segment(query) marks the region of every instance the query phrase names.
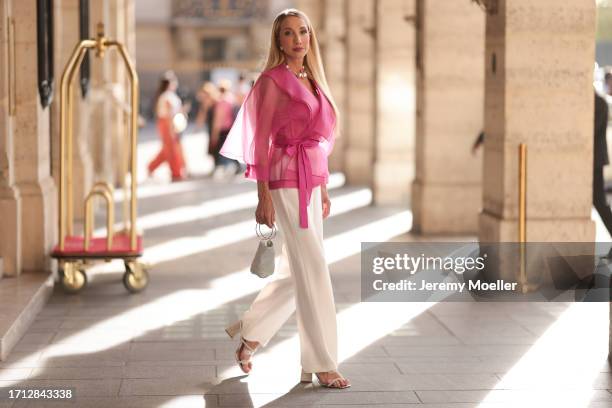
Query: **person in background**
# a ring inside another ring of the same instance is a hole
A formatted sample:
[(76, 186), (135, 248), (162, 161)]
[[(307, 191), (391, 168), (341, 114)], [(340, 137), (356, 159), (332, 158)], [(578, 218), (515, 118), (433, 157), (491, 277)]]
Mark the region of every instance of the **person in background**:
[(222, 80), (218, 86), (219, 95), (213, 110), (212, 129), (210, 136), (210, 143), (213, 148), (213, 155), (215, 159), (215, 169), (213, 175), (216, 178), (221, 178), (231, 174), (235, 174), (239, 167), (237, 161), (221, 156), (219, 152), (225, 141), (234, 121), (236, 111), (235, 106), (235, 98), (231, 91), (232, 83), (228, 80)]
[(207, 154), (213, 157), (216, 165), (218, 160), (215, 153), (215, 146), (213, 145), (211, 136), (213, 127), (213, 119), (215, 106), (219, 98), (219, 92), (216, 86), (211, 82), (205, 82), (198, 93), (197, 97), (199, 102), (199, 109), (196, 118), (196, 125), (201, 128), (205, 128), (208, 135)]
[(242, 105), (252, 86), (246, 79), (245, 75), (241, 73), (239, 76), (238, 81), (235, 88), (236, 106), (238, 109)]
[(176, 92), (178, 87), (178, 80), (173, 71), (167, 71), (163, 76), (160, 81), (154, 104), (154, 108), (157, 121), (157, 127), (162, 143), (162, 148), (154, 159), (149, 163), (148, 168), (149, 177), (162, 163), (167, 162), (170, 168), (173, 182), (182, 180), (186, 177), (185, 170), (185, 165), (182, 150), (178, 136), (182, 130), (177, 127), (182, 127), (186, 121), (185, 110), (181, 100)]
[(483, 144), (485, 136), (484, 130), (479, 133), (477, 137), (473, 143), (471, 151), (474, 156)]
[(609, 164), (606, 136), (609, 109), (605, 99), (595, 92), (594, 126), (593, 163), (593, 205), (599, 214), (610, 235), (612, 235), (612, 212), (606, 198), (604, 187), (603, 167)]

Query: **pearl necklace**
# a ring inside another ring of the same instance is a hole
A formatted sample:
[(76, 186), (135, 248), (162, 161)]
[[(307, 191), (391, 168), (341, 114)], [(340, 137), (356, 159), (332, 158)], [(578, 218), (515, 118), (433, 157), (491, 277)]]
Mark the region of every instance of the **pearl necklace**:
[(285, 64), (286, 68), (296, 76), (297, 78), (302, 79), (307, 78), (308, 75), (307, 74), (305, 71), (305, 69), (303, 65), (298, 73), (293, 72), (290, 68), (288, 64)]

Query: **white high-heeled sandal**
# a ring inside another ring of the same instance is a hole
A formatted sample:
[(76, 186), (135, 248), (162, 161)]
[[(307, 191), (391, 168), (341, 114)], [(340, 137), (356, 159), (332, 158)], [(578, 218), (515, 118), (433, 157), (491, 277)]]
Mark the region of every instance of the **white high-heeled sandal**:
[[(235, 357), (236, 361), (243, 372), (248, 374), (252, 368), (251, 358), (254, 354), (257, 351), (258, 347), (253, 348), (247, 343), (245, 339), (241, 337), (240, 339), (240, 343), (235, 353)], [(226, 333), (231, 337), (229, 338), (234, 338), (236, 334), (241, 333), (242, 329), (242, 321), (239, 321), (225, 328)], [(246, 350), (245, 352), (249, 358), (245, 360), (240, 360), (240, 355), (243, 348)], [(244, 367), (248, 367), (250, 364), (250, 370), (246, 371)]]
[(313, 374), (316, 376), (319, 383), (322, 387), (334, 389), (344, 389), (348, 388), (352, 385), (348, 382), (345, 386), (337, 385), (339, 381), (346, 380), (339, 372), (335, 371), (330, 371), (337, 373), (338, 377), (327, 383), (323, 382), (317, 373), (306, 373), (302, 368), (301, 375), (301, 382), (306, 383), (312, 383), (313, 379)]

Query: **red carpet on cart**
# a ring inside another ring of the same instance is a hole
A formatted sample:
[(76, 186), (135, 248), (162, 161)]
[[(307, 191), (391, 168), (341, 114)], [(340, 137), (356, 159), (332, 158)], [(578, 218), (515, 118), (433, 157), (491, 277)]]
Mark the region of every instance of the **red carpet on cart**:
[(54, 248), (53, 257), (60, 257), (67, 256), (71, 257), (84, 255), (85, 256), (107, 256), (111, 257), (116, 256), (121, 257), (126, 256), (141, 256), (143, 249), (142, 236), (137, 236), (137, 246), (135, 250), (130, 250), (130, 239), (129, 235), (123, 234), (116, 234), (113, 239), (113, 244), (110, 250), (107, 249), (107, 237), (91, 238), (89, 247), (87, 251), (84, 250), (84, 237), (80, 236), (70, 236), (65, 238), (64, 251), (59, 250), (59, 245)]

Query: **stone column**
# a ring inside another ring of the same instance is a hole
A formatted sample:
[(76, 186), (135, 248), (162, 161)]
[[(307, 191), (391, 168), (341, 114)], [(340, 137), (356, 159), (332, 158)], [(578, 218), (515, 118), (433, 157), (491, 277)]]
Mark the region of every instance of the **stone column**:
[(125, 4), (125, 40), (128, 51), (133, 60), (134, 64), (136, 64), (136, 30), (135, 7), (135, 0), (124, 0)]
[(416, 105), (416, 78), (415, 59), (416, 37), (415, 29), (416, 15), (416, 7), (415, 0), (381, 0), (376, 2), (377, 11), (376, 62), (376, 130), (374, 176), (374, 199), (377, 204), (409, 205), (410, 185), (414, 177), (414, 148)]
[(375, 119), (376, 105), (375, 78), (376, 78), (375, 45), (376, 28), (375, 13), (376, 2), (372, 0), (352, 0), (347, 2), (346, 14), (348, 22), (347, 35), (347, 76), (346, 125), (345, 133), (346, 140), (345, 169), (348, 182), (354, 184), (362, 184), (373, 185), (374, 138), (376, 127)]
[(11, 8), (11, 2), (7, 0), (0, 0), (0, 60), (7, 62), (0, 64), (0, 215), (0, 255), (3, 259), (3, 275), (8, 276), (17, 276), (21, 270), (21, 205), (19, 193), (15, 186), (14, 126), (15, 116), (15, 67), (14, 50), (15, 45), (14, 30), (15, 26)]
[[(80, 39), (79, 24), (79, 0), (54, 0), (55, 12), (55, 52), (56, 94), (51, 107), (52, 118), (51, 122), (52, 158), (52, 173), (57, 186), (59, 183), (59, 169), (60, 159), (59, 155), (60, 141), (60, 92), (61, 78), (67, 63)], [(92, 159), (89, 152), (88, 139), (88, 134), (90, 130), (89, 111), (87, 101), (83, 100), (78, 72), (74, 80), (73, 95), (74, 107), (73, 122), (73, 169), (72, 173), (73, 187), (73, 205), (75, 221), (80, 222), (84, 221), (84, 200), (92, 185), (93, 173)]]
[(37, 63), (36, 2), (14, 1), (13, 6), (16, 44), (15, 55), (16, 114), (13, 128), (15, 156), (15, 180), (21, 196), (22, 211), (21, 216), (22, 237), (25, 241), (21, 249), (23, 270), (28, 271), (50, 271), (51, 263), (48, 254), (56, 241), (57, 221), (57, 191), (50, 173), (50, 142), (49, 109), (41, 106), (37, 83)]
[(306, 14), (309, 18), (312, 24), (318, 31), (322, 26), (324, 15), (323, 13), (325, 5), (324, 3), (332, 2), (335, 0), (295, 0), (295, 7)]
[(478, 213), (481, 207), (481, 159), (471, 154), (471, 145), (483, 127), (484, 51), (484, 13), (475, 3), (463, 0), (418, 0), (417, 7), (418, 22), (417, 81), (416, 174), (413, 184), (412, 206), (414, 217), (413, 230), (422, 233), (476, 233)]
[(485, 143), (483, 189), (483, 208), (479, 221), (479, 238), (481, 242), (518, 241), (518, 147), (521, 142), (527, 144), (527, 240), (537, 242), (593, 242), (596, 228), (591, 220), (592, 197), (593, 121), (594, 90), (592, 86), (596, 19), (595, 3), (589, 0), (542, 0), (535, 2), (528, 0), (499, 0), (497, 9), (487, 15), (486, 34)]
[(347, 91), (346, 82), (346, 30), (346, 0), (325, 0), (324, 5), (324, 19), (320, 36), (322, 44), (322, 55), (327, 78), (332, 94), (340, 112), (340, 117), (338, 122), (339, 130), (333, 151), (329, 159), (329, 171), (344, 171), (344, 158), (346, 142), (346, 95)]
[[(110, 105), (110, 121), (109, 123), (112, 147), (111, 148), (113, 160), (112, 166), (113, 176), (113, 181), (116, 186), (121, 186), (121, 176), (124, 167), (120, 159), (123, 157), (123, 153), (128, 135), (124, 123), (125, 108), (128, 108), (129, 94), (127, 75), (123, 60), (117, 50), (113, 48), (106, 57), (109, 61), (110, 67), (110, 82), (107, 86)], [(109, 7), (110, 17), (108, 21), (107, 31), (107, 37), (117, 40), (127, 46), (126, 41), (126, 7), (125, 0), (115, 0), (109, 3)]]

